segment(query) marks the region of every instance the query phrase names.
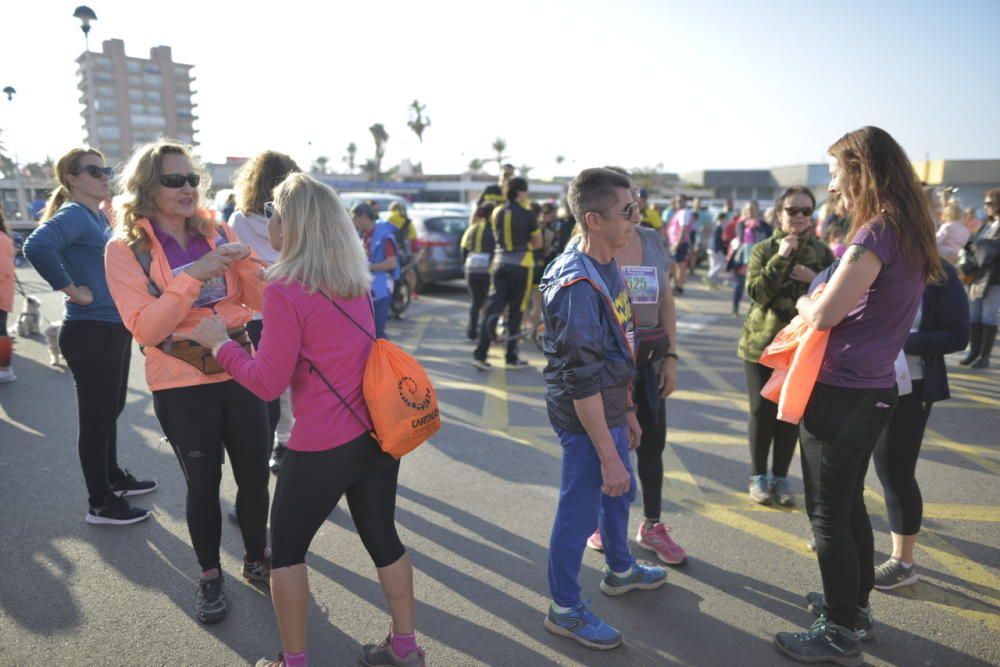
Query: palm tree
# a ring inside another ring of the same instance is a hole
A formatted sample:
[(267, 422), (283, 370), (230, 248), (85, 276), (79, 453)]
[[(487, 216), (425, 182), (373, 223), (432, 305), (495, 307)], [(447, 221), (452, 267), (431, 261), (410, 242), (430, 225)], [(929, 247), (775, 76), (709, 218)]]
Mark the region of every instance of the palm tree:
[(358, 148), (354, 141), (348, 144), (346, 151), (346, 155), (342, 158), (342, 162), (344, 162), (348, 168), (348, 173), (354, 173), (356, 166), (356, 157)]
[(372, 180), (378, 180), (381, 173), (381, 165), (385, 150), (385, 145), (390, 137), (381, 123), (377, 123), (372, 125), (369, 129), (375, 143), (375, 156), (373, 162), (373, 167), (374, 171)]
[(505, 140), (499, 137), (498, 136), (492, 144), (492, 148), (496, 155), (495, 159), (497, 163), (498, 169), (502, 170), (503, 161), (508, 157), (503, 153), (506, 151), (507, 145)]
[(527, 179), (531, 170), (534, 168), (523, 164), (517, 167), (521, 177)]
[(417, 136), (420, 143), (422, 143), (422, 137), (423, 133), (431, 124), (429, 117), (424, 116), (426, 109), (425, 105), (420, 104), (418, 100), (414, 100), (409, 106), (411, 113), (411, 117), (407, 124), (410, 128)]
[(325, 156), (318, 156), (314, 161), (312, 168), (313, 172), (325, 175), (327, 172), (327, 165), (329, 162), (329, 158)]
[(468, 167), (469, 171), (474, 174), (479, 173), (482, 169), (484, 165), (484, 161), (478, 158), (474, 158), (469, 162)]

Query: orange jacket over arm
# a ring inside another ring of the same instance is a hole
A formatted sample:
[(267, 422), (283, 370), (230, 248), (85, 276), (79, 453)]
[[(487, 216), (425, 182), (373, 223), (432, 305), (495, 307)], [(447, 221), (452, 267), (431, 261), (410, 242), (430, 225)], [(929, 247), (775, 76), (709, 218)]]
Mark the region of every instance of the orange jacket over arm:
[[(15, 288), (14, 247), (11, 237), (0, 231), (0, 310), (9, 313), (13, 312), (13, 304)], [(6, 331), (0, 331), (0, 337), (6, 336)]]
[[(235, 262), (225, 274), (227, 295), (212, 308), (193, 308), (203, 283), (182, 271), (175, 277), (148, 220), (137, 222), (145, 231), (151, 243), (150, 277), (161, 293), (158, 298), (150, 294), (147, 278), (137, 257), (126, 241), (116, 238), (109, 242), (105, 251), (105, 268), (109, 289), (125, 325), (139, 344), (145, 346), (147, 383), (152, 391), (220, 382), (231, 379), (227, 373), (206, 375), (194, 367), (161, 351), (156, 346), (168, 338), (192, 331), (199, 321), (216, 313), (222, 317), (227, 329), (237, 329), (251, 319), (253, 311), (262, 309), (264, 283), (257, 275), (260, 265), (246, 259)], [(231, 241), (238, 240), (234, 232), (224, 224), (218, 228)], [(212, 249), (216, 248), (215, 234), (207, 240)]]

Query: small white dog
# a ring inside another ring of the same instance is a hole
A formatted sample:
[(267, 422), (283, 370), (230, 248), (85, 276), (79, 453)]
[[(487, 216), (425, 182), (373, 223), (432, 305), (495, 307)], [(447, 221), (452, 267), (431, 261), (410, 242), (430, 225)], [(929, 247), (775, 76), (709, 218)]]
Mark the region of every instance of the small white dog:
[(32, 296), (27, 296), (24, 300), (22, 311), (19, 315), (16, 326), (17, 335), (23, 337), (40, 334), (41, 302), (36, 298)]
[(58, 340), (62, 325), (62, 320), (58, 320), (47, 325), (43, 332), (46, 338), (50, 356), (50, 365), (55, 366), (62, 366), (62, 361), (61, 352), (59, 346)]

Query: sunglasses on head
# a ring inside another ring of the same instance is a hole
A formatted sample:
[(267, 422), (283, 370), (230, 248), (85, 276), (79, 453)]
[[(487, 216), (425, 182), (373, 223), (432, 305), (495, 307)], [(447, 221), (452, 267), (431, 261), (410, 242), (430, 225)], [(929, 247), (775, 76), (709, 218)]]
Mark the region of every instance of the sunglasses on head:
[(784, 210), (789, 217), (793, 217), (800, 214), (806, 217), (810, 217), (813, 212), (813, 207), (785, 207)]
[(200, 176), (194, 173), (190, 173), (186, 175), (180, 174), (168, 174), (160, 176), (160, 181), (161, 185), (168, 188), (177, 189), (183, 187), (185, 182), (192, 187), (197, 187), (200, 182)]
[(269, 201), (264, 203), (263, 208), (264, 217), (269, 220), (274, 216), (275, 212), (274, 201)]
[(114, 172), (112, 168), (108, 167), (102, 167), (95, 165), (83, 165), (72, 172), (72, 175), (78, 175), (85, 172), (95, 179), (99, 179), (103, 176), (111, 177)]

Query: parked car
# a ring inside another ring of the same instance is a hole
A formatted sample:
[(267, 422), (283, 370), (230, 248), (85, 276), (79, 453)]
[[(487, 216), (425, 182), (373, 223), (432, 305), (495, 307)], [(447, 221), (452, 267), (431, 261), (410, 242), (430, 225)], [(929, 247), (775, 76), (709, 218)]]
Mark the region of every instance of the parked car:
[(350, 212), (353, 207), (358, 204), (370, 201), (374, 201), (377, 205), (380, 218), (385, 219), (388, 215), (390, 205), (396, 202), (403, 204), (409, 211), (410, 204), (406, 199), (398, 195), (378, 192), (337, 192), (346, 210)]
[(468, 225), (468, 215), (435, 208), (413, 207), (407, 213), (413, 222), (417, 237), (413, 243), (416, 256), (417, 281), (418, 289), (429, 283), (460, 278), (464, 276), (463, 261), (460, 246), (461, 239)]

